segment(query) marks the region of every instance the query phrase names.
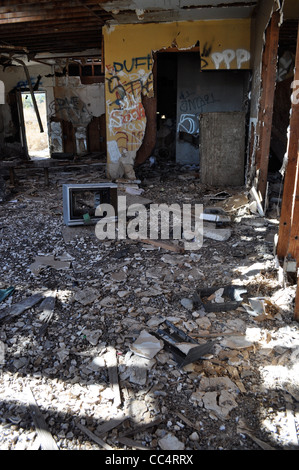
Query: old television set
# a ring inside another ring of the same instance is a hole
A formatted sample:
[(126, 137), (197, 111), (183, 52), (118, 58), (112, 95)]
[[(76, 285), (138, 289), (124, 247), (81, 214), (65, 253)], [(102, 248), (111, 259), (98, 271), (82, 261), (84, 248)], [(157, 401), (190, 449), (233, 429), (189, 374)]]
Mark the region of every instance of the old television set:
[(96, 224), (105, 214), (105, 212), (101, 218), (96, 213), (96, 208), (101, 204), (109, 204), (113, 206), (115, 213), (115, 217), (117, 217), (117, 184), (111, 183), (99, 183), (95, 184), (63, 184), (63, 211), (64, 223), (68, 226), (87, 225)]

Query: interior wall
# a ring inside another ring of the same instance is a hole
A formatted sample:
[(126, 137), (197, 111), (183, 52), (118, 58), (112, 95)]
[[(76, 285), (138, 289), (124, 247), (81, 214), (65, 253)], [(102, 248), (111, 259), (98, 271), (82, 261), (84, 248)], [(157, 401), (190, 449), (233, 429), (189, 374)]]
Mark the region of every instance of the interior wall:
[(105, 51), (107, 147), (107, 175), (113, 179), (124, 176), (134, 177), (132, 170), (137, 152), (143, 141), (147, 122), (146, 115), (142, 102), (142, 95), (153, 96), (152, 53), (163, 49), (172, 48), (179, 50), (187, 50), (198, 44), (200, 48), (201, 68), (207, 70), (250, 69), (250, 19), (236, 20), (180, 22), (157, 24), (120, 25), (107, 26), (103, 28)]
[[(88, 152), (88, 126), (94, 118), (98, 118), (105, 114), (105, 107), (104, 84), (100, 83), (82, 86), (80, 77), (67, 77), (63, 66), (49, 66), (41, 64), (27, 66), (33, 87), (39, 79), (38, 91), (46, 91), (47, 101), (48, 125), (51, 152), (64, 152), (66, 140), (71, 136), (63, 131), (70, 126), (74, 128), (74, 138), (73, 153), (82, 154)], [(0, 140), (2, 160), (22, 153), (21, 143), (18, 137), (18, 119), (15, 115), (17, 109), (12, 107), (12, 101), (11, 91), (18, 89), (28, 89), (28, 84), (23, 67), (18, 65), (0, 69), (0, 78), (5, 84), (5, 104), (0, 105)], [(97, 135), (93, 133), (94, 138), (101, 139), (101, 129)], [(69, 126), (63, 125), (68, 122)]]

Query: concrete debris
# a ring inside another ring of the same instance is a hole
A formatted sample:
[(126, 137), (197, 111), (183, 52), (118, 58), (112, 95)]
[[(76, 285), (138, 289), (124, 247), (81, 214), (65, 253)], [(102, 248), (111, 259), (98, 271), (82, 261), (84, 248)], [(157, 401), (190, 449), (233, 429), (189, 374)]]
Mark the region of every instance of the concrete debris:
[(96, 289), (89, 288), (85, 290), (83, 290), (75, 289), (74, 300), (85, 306), (88, 305), (92, 304), (100, 297), (100, 293), (95, 290)]
[(181, 305), (188, 310), (192, 310), (193, 308), (193, 304), (192, 300), (187, 298), (183, 298), (182, 300), (181, 298)]
[(139, 336), (135, 342), (131, 345), (130, 349), (136, 354), (142, 357), (149, 359), (153, 359), (156, 354), (163, 348), (163, 342), (152, 335), (145, 330), (142, 330)]
[(37, 256), (35, 259), (34, 263), (32, 263), (29, 267), (32, 273), (36, 275), (40, 274), (41, 270), (46, 267), (51, 267), (58, 270), (62, 270), (69, 269), (71, 265), (71, 261), (66, 261), (65, 258), (61, 259), (55, 259), (54, 255), (48, 255), (44, 256)]
[(158, 443), (162, 450), (175, 450), (180, 451), (185, 449), (185, 447), (184, 443), (179, 441), (175, 436), (169, 433), (164, 437), (160, 439), (159, 439)]
[(205, 224), (203, 235), (204, 233), (204, 237), (217, 241), (223, 242), (228, 240), (231, 236), (232, 232), (229, 228), (221, 228), (223, 229), (217, 228), (209, 227)]
[[(14, 286), (13, 294), (0, 301), (0, 446), (2, 450), (37, 449), (41, 447), (41, 430), (45, 428), (60, 450), (108, 450), (147, 449), (155, 452), (233, 449), (255, 450), (269, 446), (281, 450), (296, 446), (295, 431), (298, 427), (298, 384), (299, 328), (293, 320), (292, 307), (296, 287), (290, 278), (280, 285), (273, 248), (267, 237), (278, 229), (276, 211), (270, 207), (265, 216), (252, 212), (250, 193), (233, 188), (212, 188), (202, 186), (195, 170), (169, 162), (162, 162), (157, 155), (155, 166), (143, 165), (136, 172), (137, 180), (130, 186), (123, 180), (123, 192), (134, 199), (141, 197), (155, 203), (203, 204), (204, 208), (214, 207), (217, 216), (221, 207), (230, 221), (204, 221), (217, 236), (227, 230), (231, 236), (220, 241), (205, 237), (201, 249), (185, 250), (183, 242), (176, 240), (158, 240), (153, 244), (128, 239), (98, 240), (92, 227), (63, 227), (60, 186), (74, 180), (73, 170), (65, 168), (52, 173), (49, 187), (41, 185), (42, 174), (38, 172), (26, 173), (18, 172), (19, 187), (12, 202), (2, 202), (0, 206), (0, 248), (1, 290), (5, 293), (10, 286)], [(43, 428), (40, 420), (34, 424), (25, 392), (29, 387), (46, 424)], [(156, 333), (171, 323), (173, 338), (161, 337)], [(77, 171), (77, 182), (90, 183), (91, 174)], [(105, 183), (105, 172), (100, 169), (92, 177)], [(226, 286), (232, 287), (236, 297), (227, 296)], [(187, 355), (191, 361), (181, 367)]]

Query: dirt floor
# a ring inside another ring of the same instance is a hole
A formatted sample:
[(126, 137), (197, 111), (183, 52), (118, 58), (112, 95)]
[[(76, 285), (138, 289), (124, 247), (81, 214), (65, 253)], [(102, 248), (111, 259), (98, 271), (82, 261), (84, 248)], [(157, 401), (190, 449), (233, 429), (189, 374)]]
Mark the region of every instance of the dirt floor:
[[(231, 220), (224, 228), (230, 230), (228, 240), (220, 241), (204, 236), (203, 248), (182, 253), (129, 239), (100, 241), (95, 235), (95, 226), (66, 227), (63, 222), (62, 183), (95, 183), (105, 181), (104, 170), (50, 170), (50, 186), (45, 188), (42, 172), (18, 172), (18, 185), (8, 200), (0, 204), (0, 249), (1, 289), (14, 288), (14, 292), (0, 302), (0, 345), (2, 349), (0, 372), (0, 448), (10, 450), (57, 448), (63, 450), (124, 449), (173, 450), (219, 450), (298, 449), (299, 403), (299, 326), (293, 319), (294, 280), (283, 276), (274, 256), (274, 238), (278, 230), (276, 206), (272, 204), (265, 218), (252, 211), (251, 200), (245, 188), (203, 188), (194, 168), (164, 164), (159, 168), (141, 167), (136, 174), (141, 181), (135, 185), (121, 184), (121, 189), (145, 190), (138, 196), (156, 203), (202, 204), (206, 207), (221, 207)], [(211, 346), (199, 359), (182, 367), (173, 351), (178, 342), (170, 346), (161, 336), (168, 324), (173, 326), (188, 339)], [(214, 286), (217, 295), (225, 295), (220, 289), (229, 285), (240, 286), (246, 290), (240, 302), (227, 308), (227, 298), (222, 306), (211, 296), (211, 311), (199, 301), (200, 290)], [(270, 201), (279, 196), (280, 179), (274, 174), (270, 186)], [(227, 192), (223, 201), (215, 200), (215, 193)], [(150, 348), (151, 356), (144, 357), (144, 340)], [(28, 306), (19, 309), (13, 308), (25, 299)], [(173, 240), (172, 246), (177, 248), (183, 244)]]

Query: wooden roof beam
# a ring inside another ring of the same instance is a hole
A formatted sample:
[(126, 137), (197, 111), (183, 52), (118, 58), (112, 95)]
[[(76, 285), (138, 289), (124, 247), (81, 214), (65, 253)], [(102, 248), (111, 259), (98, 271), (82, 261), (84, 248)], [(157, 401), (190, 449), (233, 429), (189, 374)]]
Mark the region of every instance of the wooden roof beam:
[[(50, 0), (41, 0), (37, 1), (31, 0), (1, 0), (1, 6), (0, 8), (8, 8), (17, 7), (21, 8), (25, 6), (32, 6), (36, 8), (39, 8), (41, 4), (52, 4), (56, 2), (54, 2)], [(98, 5), (100, 9), (100, 4), (106, 2), (103, 0), (81, 0), (85, 3), (89, 5)], [(55, 3), (66, 4), (73, 6), (71, 5), (73, 4), (78, 4), (79, 0), (64, 0)]]
[(54, 22), (50, 24), (42, 22), (34, 25), (34, 28), (28, 24), (21, 27), (20, 26), (8, 28), (9, 27), (0, 28), (0, 37), (5, 38), (11, 36), (16, 37), (20, 37), (35, 36), (45, 34), (55, 34), (61, 32), (66, 32), (90, 30), (98, 30), (100, 33), (102, 26), (96, 21), (85, 21), (81, 22), (76, 19), (74, 19), (67, 22), (60, 22), (58, 23)]
[[(97, 26), (86, 26), (78, 24), (77, 26), (60, 29), (59, 27), (55, 27), (55, 28), (51, 30), (47, 29), (41, 29), (38, 34), (39, 38), (43, 38), (47, 36), (53, 36), (54, 32), (57, 36), (66, 35), (73, 33), (77, 35), (77, 37), (82, 33), (92, 35), (102, 36), (101, 32), (101, 28)], [(0, 42), (4, 41), (8, 42), (14, 40), (20, 41), (21, 40), (27, 41), (32, 39), (29, 38), (36, 38), (36, 31), (29, 31), (25, 32), (23, 31), (16, 36), (15, 32), (3, 33), (0, 32)]]
[[(76, 17), (86, 16), (88, 12), (90, 18), (92, 15), (91, 11), (81, 6), (82, 7), (66, 8), (60, 8), (48, 10), (39, 9), (35, 8), (33, 12), (28, 12), (4, 13), (0, 14), (0, 19), (2, 24), (8, 24), (12, 22), (40, 21), (60, 19), (62, 18), (65, 19)], [(98, 15), (99, 20), (102, 20)]]

